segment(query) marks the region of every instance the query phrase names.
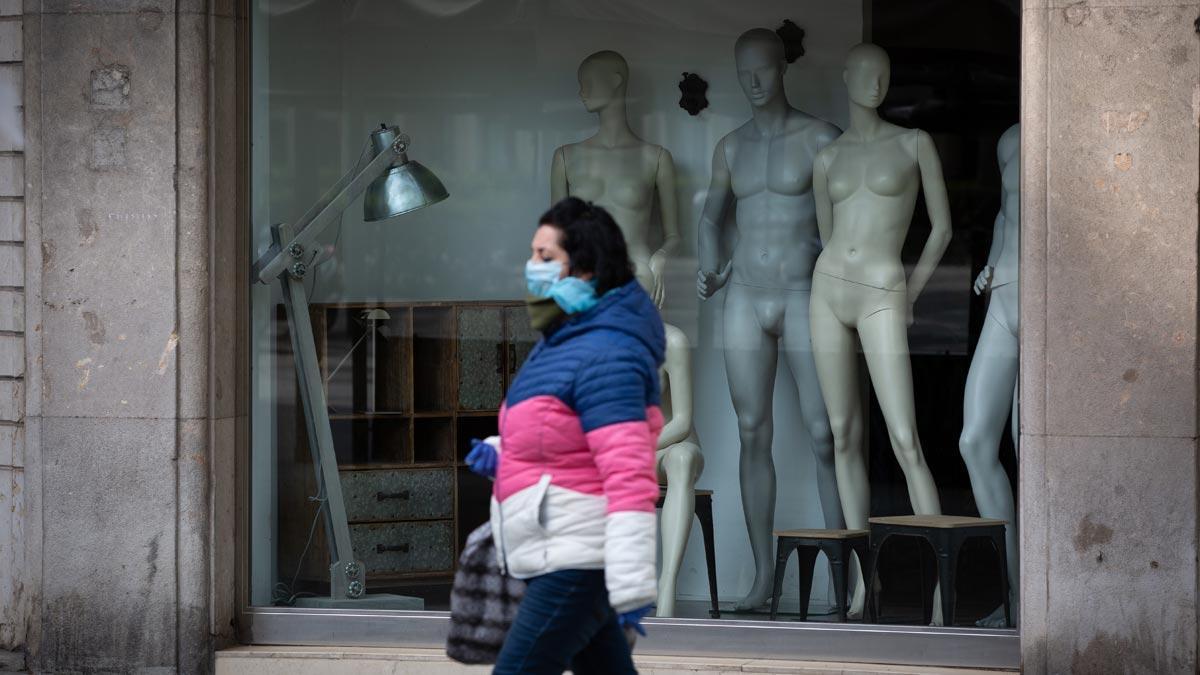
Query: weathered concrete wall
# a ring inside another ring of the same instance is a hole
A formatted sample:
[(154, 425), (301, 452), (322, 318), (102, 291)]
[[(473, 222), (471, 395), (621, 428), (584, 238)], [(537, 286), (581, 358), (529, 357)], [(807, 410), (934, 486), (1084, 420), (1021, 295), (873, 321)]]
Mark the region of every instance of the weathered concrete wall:
[(1022, 638), (1025, 673), (1195, 673), (1197, 666), (1196, 562), (1197, 492), (1197, 183), (1200, 131), (1200, 41), (1196, 24), (1200, 3), (1151, 0), (1025, 0), (1023, 62), (1022, 432), (1021, 436)]
[(179, 0), (45, 0), (25, 3), (26, 93), (29, 157), (27, 269), (31, 271), (25, 310), (30, 336), (26, 420), (38, 433), (26, 456), (40, 473), (39, 582), (29, 639), (31, 666), (42, 672), (204, 672), (210, 669), (213, 644), (230, 638), (233, 606), (233, 451), (237, 408), (233, 392), (238, 316), (234, 277), (236, 200), (226, 167), (233, 165), (236, 82), (231, 64), (235, 23), (231, 3)]
[(29, 569), (26, 563), (27, 523), (25, 429), (25, 291), (24, 160), (22, 16), (20, 2), (0, 1), (0, 662), (19, 660), (19, 655), (6, 655), (1, 652), (21, 649), (25, 642), (31, 601)]

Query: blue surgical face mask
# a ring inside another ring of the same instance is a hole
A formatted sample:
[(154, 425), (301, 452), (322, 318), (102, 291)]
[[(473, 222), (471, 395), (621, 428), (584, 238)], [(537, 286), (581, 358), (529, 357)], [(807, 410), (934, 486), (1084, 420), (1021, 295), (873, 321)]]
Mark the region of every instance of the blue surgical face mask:
[(559, 279), (563, 271), (563, 266), (561, 262), (555, 261), (537, 262), (530, 260), (526, 262), (525, 271), (526, 284), (528, 292), (533, 296), (545, 298), (550, 296), (550, 289)]
[(551, 286), (549, 294), (564, 312), (568, 314), (574, 314), (588, 311), (597, 305), (599, 301), (596, 292), (597, 281), (593, 280), (585, 281), (575, 276), (567, 276), (557, 281)]

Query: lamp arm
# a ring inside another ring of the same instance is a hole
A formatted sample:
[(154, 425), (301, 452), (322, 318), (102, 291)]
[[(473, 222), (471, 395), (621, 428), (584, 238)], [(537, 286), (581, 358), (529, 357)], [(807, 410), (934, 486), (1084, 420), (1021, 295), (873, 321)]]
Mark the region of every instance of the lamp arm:
[(281, 241), (279, 246), (272, 246), (253, 266), (253, 280), (263, 283), (270, 283), (279, 277), (291, 263), (303, 259), (314, 241), (341, 213), (356, 198), (403, 153), (403, 146), (396, 144), (376, 155), (364, 164), (367, 152), (363, 154), (356, 166), (344, 175), (300, 220), (285, 229), (295, 233), (286, 241)]

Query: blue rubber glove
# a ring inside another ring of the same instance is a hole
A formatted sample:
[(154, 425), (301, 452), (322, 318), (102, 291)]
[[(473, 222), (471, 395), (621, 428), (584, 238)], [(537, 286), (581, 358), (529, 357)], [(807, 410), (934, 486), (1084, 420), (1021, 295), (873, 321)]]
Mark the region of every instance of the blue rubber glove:
[(652, 605), (648, 605), (643, 607), (619, 614), (618, 617), (618, 623), (624, 629), (631, 628), (640, 635), (645, 636), (646, 632), (645, 628), (641, 625), (641, 620), (649, 614), (652, 610)]
[(471, 471), (479, 475), (490, 478), (495, 478), (498, 461), (498, 453), (495, 447), (489, 442), (477, 439), (472, 439), (472, 449), (466, 457), (465, 461)]

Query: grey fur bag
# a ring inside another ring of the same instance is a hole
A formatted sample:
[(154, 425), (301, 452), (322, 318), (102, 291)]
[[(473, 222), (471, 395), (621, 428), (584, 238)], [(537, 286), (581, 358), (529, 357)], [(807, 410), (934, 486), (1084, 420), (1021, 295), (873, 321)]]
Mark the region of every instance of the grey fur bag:
[(450, 628), (445, 652), (453, 660), (467, 664), (494, 664), (497, 658), (525, 591), (525, 583), (500, 572), (490, 522), (474, 530), (468, 537), (459, 561), (459, 568), (455, 575), (450, 600), (451, 607)]

